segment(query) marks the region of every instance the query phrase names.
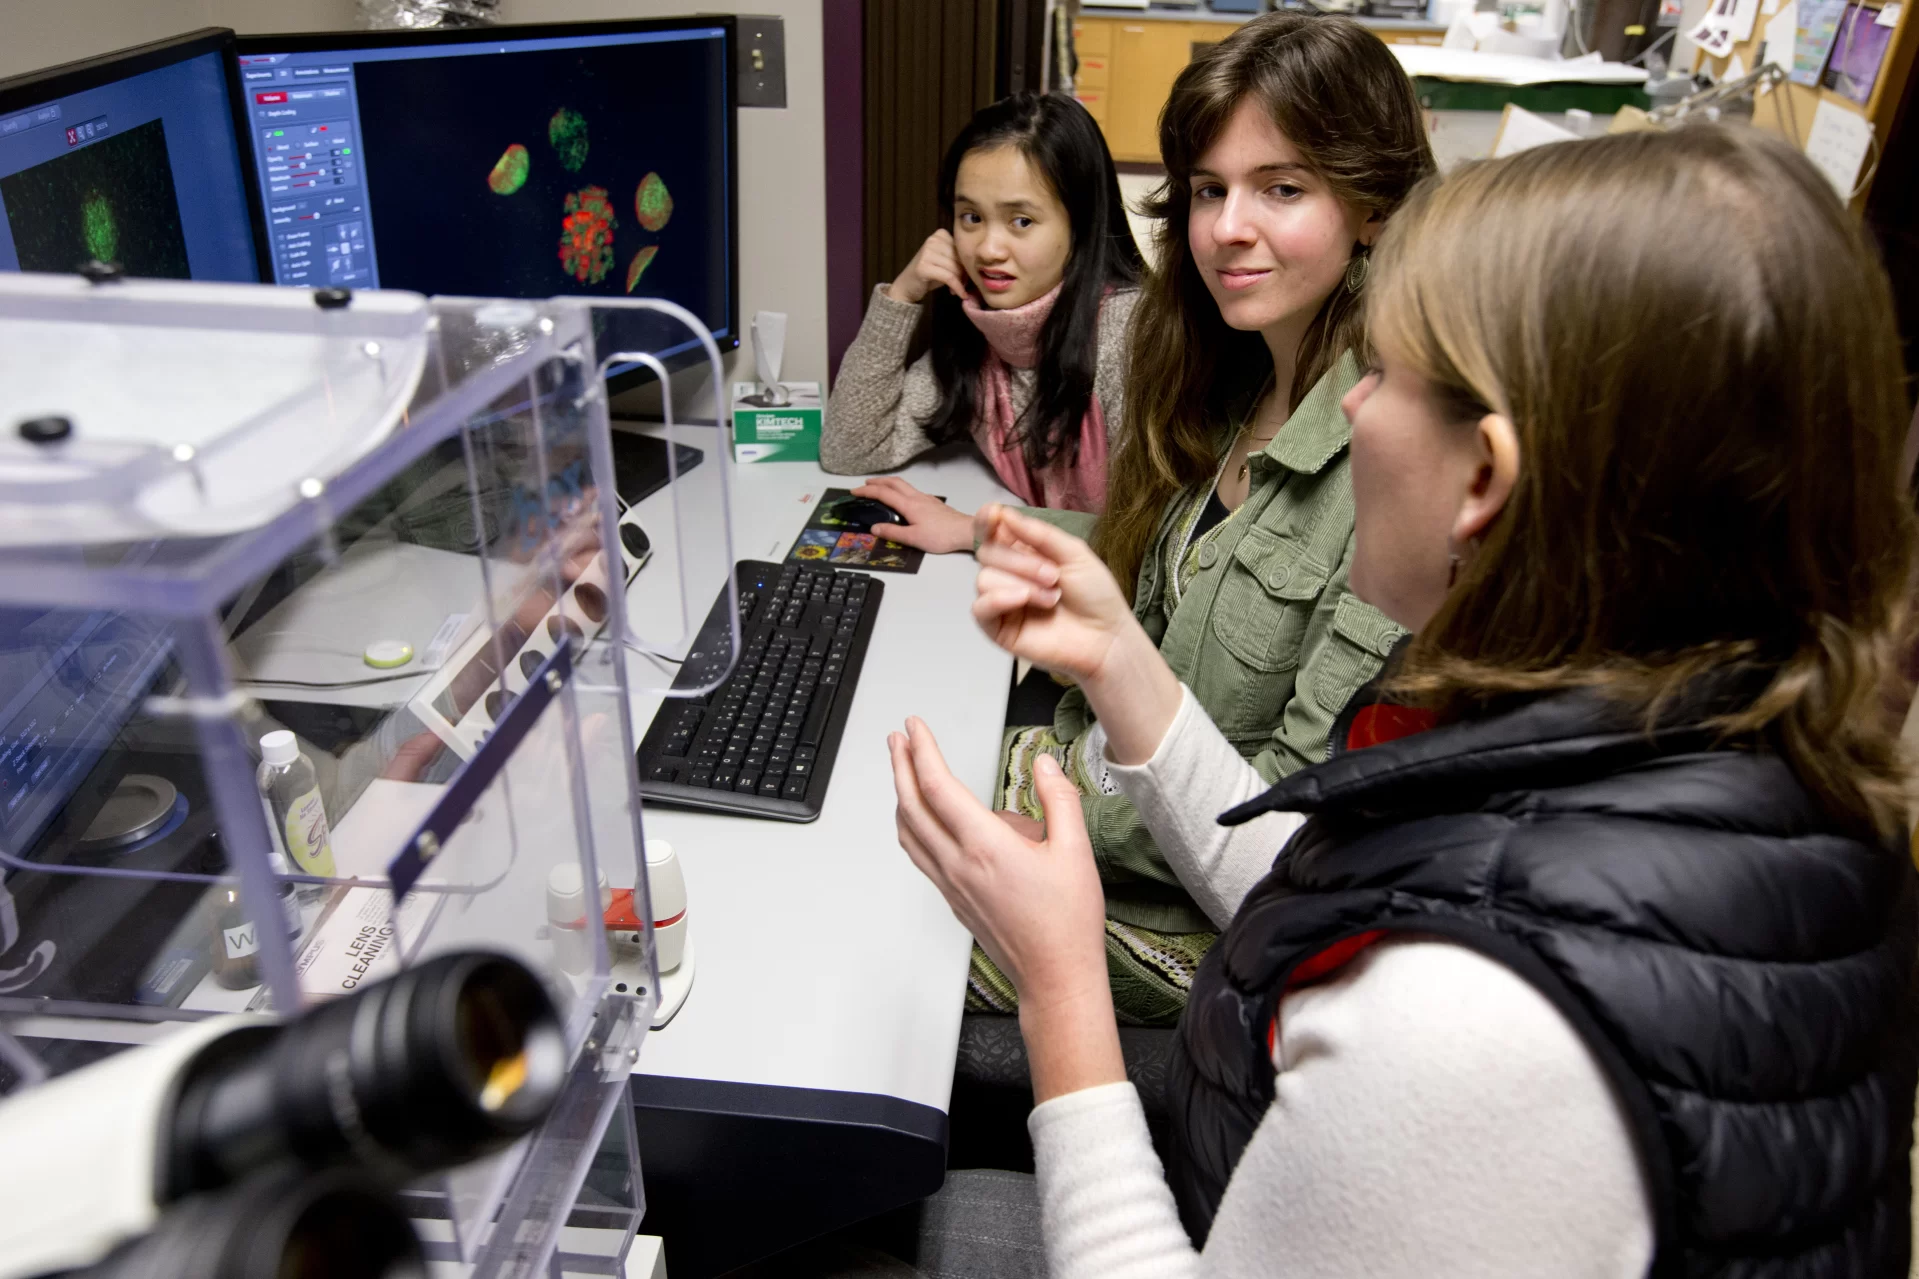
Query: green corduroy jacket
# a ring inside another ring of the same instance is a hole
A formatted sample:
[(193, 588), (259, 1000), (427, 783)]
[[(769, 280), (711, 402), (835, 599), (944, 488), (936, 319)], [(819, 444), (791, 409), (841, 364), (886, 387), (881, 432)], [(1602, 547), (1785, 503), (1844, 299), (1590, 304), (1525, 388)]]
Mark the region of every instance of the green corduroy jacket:
[[(1190, 494), (1171, 504), (1139, 575), (1134, 605), (1137, 618), (1211, 719), (1269, 783), (1327, 757), (1331, 723), (1354, 693), (1377, 674), (1403, 630), (1348, 590), (1353, 550), (1354, 506), (1349, 457), (1350, 430), (1339, 401), (1361, 377), (1357, 362), (1348, 354), (1314, 385), (1270, 444), (1250, 457), (1250, 491), (1245, 503), (1199, 552), (1197, 567), (1170, 619), (1165, 604), (1170, 540), (1177, 536)], [(1179, 883), (1132, 804), (1122, 794), (1083, 797), (1086, 820), (1106, 891), (1110, 918), (1165, 932), (1211, 931), (1214, 927)], [(1057, 709), (1055, 731), (1068, 743), (1089, 729), (1094, 717), (1081, 691), (1070, 688)], [(1091, 534), (1095, 517), (1072, 512), (1034, 510), (1030, 513), (1085, 538)]]

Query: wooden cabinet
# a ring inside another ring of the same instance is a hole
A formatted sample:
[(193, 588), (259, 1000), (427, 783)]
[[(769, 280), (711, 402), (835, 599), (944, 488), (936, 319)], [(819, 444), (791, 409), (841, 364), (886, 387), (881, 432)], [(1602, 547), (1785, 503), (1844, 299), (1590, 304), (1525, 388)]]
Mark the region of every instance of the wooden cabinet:
[(1112, 34), (1112, 51), (1105, 132), (1116, 159), (1150, 162), (1158, 159), (1158, 116), (1176, 78), (1191, 60), (1190, 35), (1193, 24), (1149, 21), (1117, 24)]
[[(1083, 16), (1074, 25), (1075, 46), (1080, 62), (1074, 93), (1101, 127), (1116, 162), (1158, 164), (1158, 117), (1176, 78), (1191, 60), (1195, 47), (1219, 42), (1239, 26), (1240, 20), (1221, 18), (1195, 20)], [(1376, 32), (1388, 43), (1439, 43), (1444, 36), (1441, 28), (1399, 27)]]

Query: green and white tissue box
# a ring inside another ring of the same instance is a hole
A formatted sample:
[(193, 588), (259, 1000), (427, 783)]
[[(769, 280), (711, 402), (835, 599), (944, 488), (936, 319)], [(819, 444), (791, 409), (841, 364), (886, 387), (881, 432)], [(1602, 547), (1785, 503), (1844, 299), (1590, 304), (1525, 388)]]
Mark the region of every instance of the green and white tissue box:
[(758, 382), (736, 382), (733, 386), (732, 416), (734, 461), (740, 462), (797, 461), (818, 461), (823, 415), (823, 399), (819, 382), (780, 382), (787, 393), (788, 404), (768, 405)]

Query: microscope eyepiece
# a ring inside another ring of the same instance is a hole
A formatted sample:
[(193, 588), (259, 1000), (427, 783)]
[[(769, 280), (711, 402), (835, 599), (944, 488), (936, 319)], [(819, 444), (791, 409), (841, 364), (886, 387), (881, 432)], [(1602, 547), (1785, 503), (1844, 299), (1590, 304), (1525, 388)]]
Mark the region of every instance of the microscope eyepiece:
[(515, 958), (489, 952), (459, 952), (439, 956), (204, 1057), (185, 1075), (166, 1146), (163, 1193), (167, 1199), (221, 1186), (280, 1161), (319, 1167), (352, 1161), (392, 1185), (496, 1151), (537, 1126), (561, 1090), (567, 1068), (562, 1024), (540, 979)]

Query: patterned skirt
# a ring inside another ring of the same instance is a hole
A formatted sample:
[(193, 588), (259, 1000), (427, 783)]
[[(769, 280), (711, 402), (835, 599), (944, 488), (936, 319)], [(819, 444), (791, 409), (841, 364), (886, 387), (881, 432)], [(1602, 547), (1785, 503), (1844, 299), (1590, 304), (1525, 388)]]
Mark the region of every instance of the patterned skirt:
[[(1106, 921), (1106, 953), (1116, 1012), (1123, 1025), (1171, 1026), (1180, 1018), (1201, 959), (1217, 939), (1216, 932), (1165, 933), (1110, 919)], [(1004, 765), (994, 808), (1016, 811), (1039, 821), (1044, 817), (1033, 786), (1033, 766), (1040, 754), (1051, 754), (1084, 795), (1109, 791), (1099, 760), (1100, 734), (1084, 734), (1070, 744), (1061, 743), (1051, 725), (1009, 729), (1005, 740)], [(973, 948), (966, 1001), (968, 1011), (1015, 1014), (1018, 1004), (1014, 986), (977, 945)]]

